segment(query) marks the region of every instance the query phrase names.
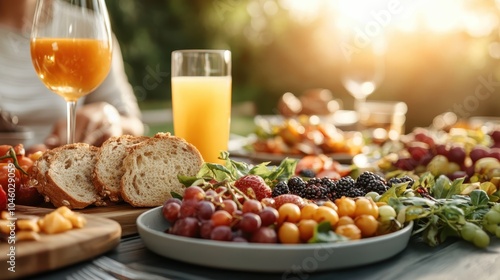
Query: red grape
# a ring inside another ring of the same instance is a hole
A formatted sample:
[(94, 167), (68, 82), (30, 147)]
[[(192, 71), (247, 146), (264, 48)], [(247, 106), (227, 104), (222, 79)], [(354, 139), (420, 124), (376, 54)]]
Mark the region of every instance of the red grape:
[(466, 153), (464, 148), (459, 146), (454, 146), (449, 149), (448, 155), (447, 157), (450, 162), (456, 162), (454, 163), (462, 164), (464, 161), (466, 157)]
[(488, 157), (492, 157), (498, 159), (496, 160), (500, 160), (500, 148), (492, 148), (489, 153), (488, 156)]
[(435, 143), (434, 139), (430, 136), (422, 132), (414, 134), (414, 138), (415, 140), (426, 144), (430, 147), (432, 147), (436, 144)]
[(225, 241), (231, 241), (232, 239), (232, 231), (230, 227), (229, 226), (221, 225), (222, 226), (218, 226), (214, 227), (211, 233), (210, 237), (212, 240)]
[(262, 211), (262, 204), (257, 200), (252, 199), (250, 200), (246, 200), (243, 204), (242, 208), (242, 212), (245, 213), (250, 212), (258, 214), (259, 213)]
[(166, 203), (163, 205), (162, 212), (165, 219), (171, 223), (175, 222), (178, 218), (179, 218), (180, 214), (181, 205), (175, 202), (169, 202), (171, 203)]
[(428, 154), (430, 154), (430, 152), (427, 145), (416, 145), (414, 142), (414, 144), (407, 147), (407, 149), (413, 159), (418, 162), (419, 161), (425, 156)]
[(227, 212), (228, 211), (222, 210), (218, 210), (214, 212), (211, 218), (212, 221), (215, 227), (224, 225), (227, 226), (228, 226), (231, 224), (232, 220), (232, 215)]
[(199, 201), (196, 206), (196, 211), (198, 219), (203, 220), (209, 220), (215, 211), (215, 207), (213, 203), (209, 201)]
[(194, 217), (196, 213), (196, 206), (198, 202), (196, 199), (189, 199), (187, 200), (183, 200), (180, 209), (180, 216), (181, 218), (190, 217)]
[(279, 214), (277, 209), (267, 206), (269, 207), (264, 207), (264, 208), (259, 214), (262, 224), (263, 227), (272, 225), (276, 223), (278, 219)]
[(490, 134), (491, 137), (495, 143), (500, 143), (500, 130), (494, 130), (496, 131), (492, 131)]
[(277, 243), (277, 235), (275, 230), (269, 227), (260, 227), (256, 232), (252, 234), (250, 241), (250, 242), (259, 243)]
[(489, 153), (487, 149), (485, 147), (481, 146), (474, 146), (476, 147), (472, 148), (469, 154), (469, 156), (471, 159), (474, 164), (477, 160), (478, 160), (485, 157), (488, 157)]
[(448, 150), (447, 146), (442, 144), (439, 144), (435, 146), (436, 154), (438, 155), (442, 155), (446, 157), (448, 156)]
[(189, 199), (194, 199), (198, 201), (203, 200), (205, 196), (205, 192), (201, 187), (195, 186), (189, 186), (189, 187), (185, 189), (183, 197), (184, 200)]
[(434, 156), (433, 154), (429, 152), (430, 153), (428, 153), (421, 158), (418, 164), (425, 166), (431, 161)]
[(176, 221), (172, 228), (172, 234), (188, 237), (197, 237), (199, 233), (199, 227), (200, 229), (199, 223), (197, 219), (192, 217), (185, 217), (187, 218), (182, 218)]
[(399, 158), (394, 164), (394, 165), (397, 169), (407, 171), (411, 171), (415, 169), (415, 167), (419, 164), (412, 158)]
[(172, 203), (176, 203), (180, 205), (181, 205), (182, 201), (180, 199), (176, 198), (171, 198), (167, 199), (164, 203), (165, 204)]
[(475, 166), (473, 165), (467, 165), (469, 166), (465, 166), (464, 169), (466, 172), (468, 176), (468, 177), (472, 177), (475, 173)]
[(239, 228), (244, 232), (251, 233), (255, 232), (260, 228), (262, 223), (259, 215), (251, 212), (247, 212), (249, 213), (244, 213), (240, 222), (239, 223)]
[(214, 229), (213, 223), (211, 220), (208, 220), (201, 222), (200, 231), (200, 236), (205, 239), (210, 239), (212, 230)]
[(237, 209), (237, 205), (234, 201), (229, 199), (226, 199), (222, 201), (221, 209), (226, 211), (232, 215)]

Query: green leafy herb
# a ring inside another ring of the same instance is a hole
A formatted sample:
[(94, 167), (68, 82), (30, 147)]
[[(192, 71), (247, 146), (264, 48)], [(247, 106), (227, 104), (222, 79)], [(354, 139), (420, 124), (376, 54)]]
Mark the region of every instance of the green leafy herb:
[(348, 238), (341, 235), (337, 234), (331, 230), (331, 226), (330, 222), (326, 221), (318, 224), (315, 229), (313, 236), (308, 242), (311, 243), (329, 243), (334, 242), (345, 241), (349, 240)]
[(489, 201), (488, 195), (487, 195), (485, 191), (481, 190), (473, 190), (469, 195), (471, 202), (472, 205), (475, 206), (487, 205)]
[(235, 181), (239, 178), (249, 174), (258, 175), (264, 179), (269, 186), (274, 186), (278, 181), (285, 180), (293, 176), (295, 171), (298, 160), (285, 158), (278, 166), (270, 167), (268, 162), (264, 162), (257, 165), (253, 165), (242, 162), (235, 161), (229, 158), (229, 152), (221, 152), (220, 157), (219, 158), (225, 161), (224, 165), (212, 163), (204, 163), (196, 176), (178, 176), (179, 181), (186, 186), (189, 186), (201, 179), (208, 181), (212, 180), (212, 179), (218, 182), (229, 181)]
[(447, 176), (441, 175), (436, 180), (434, 185), (430, 188), (430, 192), (433, 197), (437, 199), (444, 198), (450, 198), (454, 195), (460, 194), (465, 187), (463, 183), (464, 182), (464, 178), (457, 179), (452, 182)]

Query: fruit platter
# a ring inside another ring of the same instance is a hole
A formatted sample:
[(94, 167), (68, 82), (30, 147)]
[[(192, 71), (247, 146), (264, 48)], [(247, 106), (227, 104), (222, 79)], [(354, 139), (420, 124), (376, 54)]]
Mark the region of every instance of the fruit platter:
[[(342, 165), (326, 155), (308, 155), (298, 160), (285, 157), (278, 166), (268, 166), (269, 162), (253, 165), (232, 160), (227, 152), (220, 155), (227, 162), (222, 165), (205, 163), (196, 176), (178, 178), (186, 186), (183, 194), (175, 193), (161, 206), (141, 215), (138, 220), (139, 233), (150, 250), (167, 257), (197, 264), (229, 269), (263, 271), (284, 271), (293, 263), (305, 259), (320, 247), (336, 253), (317, 269), (335, 269), (357, 266), (384, 260), (405, 249), (411, 235), (432, 247), (445, 242), (449, 237), (462, 239), (479, 248), (488, 248), (491, 238), (500, 237), (499, 223), (500, 213), (498, 179), (496, 174), (500, 169), (498, 159), (494, 158), (496, 132), (484, 133), (454, 130), (436, 136), (430, 131), (419, 129), (399, 140), (388, 143), (364, 155), (373, 162), (370, 170), (360, 168), (354, 164), (349, 166)], [(220, 249), (228, 259), (223, 261), (207, 257), (214, 248)], [(263, 251), (285, 261), (269, 264), (262, 261)], [(365, 256), (341, 261), (350, 252), (356, 252), (359, 245)], [(177, 253), (183, 245), (197, 252), (196, 257)], [(481, 148), (488, 152), (477, 157), (475, 151)], [(401, 161), (410, 161), (413, 165), (401, 165)], [(372, 249), (384, 254), (371, 255)], [(447, 158), (443, 165), (441, 157)]]
[[(192, 263), (221, 268), (254, 271), (278, 272), (290, 269), (290, 265), (299, 262), (324, 250), (329, 255), (318, 266), (319, 270), (346, 268), (375, 262), (393, 256), (405, 248), (411, 234), (413, 222), (400, 223), (393, 208), (387, 205), (377, 205), (370, 197), (365, 197), (362, 188), (351, 194), (346, 185), (355, 182), (349, 176), (339, 180), (339, 184), (329, 177), (304, 179), (295, 175), (297, 160), (284, 160), (279, 167), (270, 168), (263, 164), (252, 166), (229, 159), (227, 154), (221, 154), (227, 162), (225, 166), (206, 163), (196, 176), (179, 178), (187, 186), (182, 195), (174, 193), (163, 205), (142, 214), (138, 219), (139, 232), (146, 246), (160, 255)], [(222, 258), (208, 257), (215, 249)], [(269, 257), (280, 261), (269, 263)], [(272, 182), (279, 182), (271, 189)], [(246, 174), (233, 181), (240, 174)], [(365, 173), (369, 177), (373, 173)]]

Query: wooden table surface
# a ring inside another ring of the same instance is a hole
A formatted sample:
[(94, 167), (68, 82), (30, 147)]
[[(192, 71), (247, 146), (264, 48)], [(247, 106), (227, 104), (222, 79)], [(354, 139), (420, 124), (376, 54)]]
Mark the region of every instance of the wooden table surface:
[[(172, 279), (239, 279), (243, 280), (250, 279), (268, 280), (275, 279), (322, 279), (326, 280), (339, 279), (392, 279), (396, 280), (405, 279), (465, 279), (469, 280), (500, 279), (500, 240), (494, 237), (489, 248), (485, 250), (476, 248), (471, 244), (458, 240), (451, 240), (434, 248), (412, 239), (405, 250), (397, 255), (387, 260), (373, 264), (344, 270), (328, 271), (318, 273), (302, 271), (295, 274), (270, 274), (235, 271), (216, 269), (184, 263), (159, 256), (146, 249), (138, 235), (122, 238), (118, 247), (105, 255), (126, 264), (138, 263), (153, 267), (156, 272)], [(66, 279), (66, 276), (89, 264), (89, 262), (86, 262), (32, 278), (34, 279)], [(172, 275), (166, 270), (172, 270), (182, 275)], [(217, 257), (217, 252), (214, 252), (214, 257)]]

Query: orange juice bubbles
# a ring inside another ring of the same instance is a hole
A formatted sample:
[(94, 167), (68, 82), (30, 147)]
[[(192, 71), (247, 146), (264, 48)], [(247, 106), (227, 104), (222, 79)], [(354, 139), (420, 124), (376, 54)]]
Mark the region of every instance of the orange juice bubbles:
[(230, 128), (231, 100), (231, 88), (232, 82), (230, 70), (231, 66), (230, 52), (225, 50), (184, 50), (172, 52), (172, 100), (174, 127), (174, 135), (183, 138), (197, 147), (206, 162), (219, 163), (218, 157), (221, 151), (227, 151)]

